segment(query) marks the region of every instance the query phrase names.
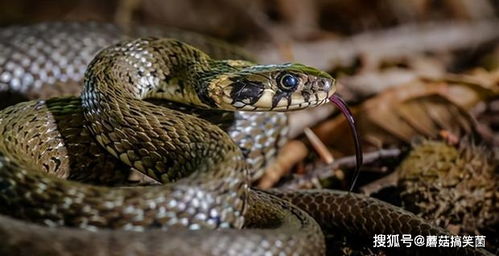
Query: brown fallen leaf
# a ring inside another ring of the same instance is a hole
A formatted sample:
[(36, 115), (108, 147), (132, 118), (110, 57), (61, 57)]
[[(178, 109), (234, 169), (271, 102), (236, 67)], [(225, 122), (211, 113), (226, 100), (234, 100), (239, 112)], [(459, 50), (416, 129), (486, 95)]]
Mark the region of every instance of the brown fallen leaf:
[[(489, 77), (472, 75), (450, 75), (441, 80), (421, 79), (405, 85), (389, 89), (366, 101), (352, 110), (358, 121), (358, 127), (363, 138), (365, 144), (379, 148), (385, 145), (408, 143), (416, 136), (421, 136), (431, 138), (437, 138), (442, 129), (458, 136), (474, 132), (476, 124), (468, 111), (477, 104), (499, 95), (499, 89), (494, 86), (495, 82)], [(332, 145), (345, 154), (353, 153), (353, 145), (350, 139), (345, 139), (349, 133), (347, 124), (341, 115), (316, 127), (314, 131), (325, 144)]]

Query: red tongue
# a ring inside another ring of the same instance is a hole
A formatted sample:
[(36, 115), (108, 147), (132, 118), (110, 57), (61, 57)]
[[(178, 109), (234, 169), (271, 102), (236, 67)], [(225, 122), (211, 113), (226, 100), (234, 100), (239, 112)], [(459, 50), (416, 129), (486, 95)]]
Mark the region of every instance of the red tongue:
[(354, 177), (349, 191), (352, 191), (359, 175), (359, 171), (363, 161), (363, 157), (361, 145), (360, 141), (355, 124), (356, 122), (353, 115), (349, 109), (347, 105), (344, 100), (335, 94), (334, 94), (328, 99), (335, 104), (345, 117), (347, 120), (351, 129), (352, 134), (354, 139), (355, 146), (356, 160), (356, 165)]

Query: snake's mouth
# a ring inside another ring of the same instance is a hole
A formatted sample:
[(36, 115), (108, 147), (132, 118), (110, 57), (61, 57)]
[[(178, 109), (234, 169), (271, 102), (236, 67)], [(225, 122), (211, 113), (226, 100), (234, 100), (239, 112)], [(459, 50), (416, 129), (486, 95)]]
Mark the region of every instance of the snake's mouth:
[(308, 100), (304, 97), (299, 95), (292, 95), (285, 97), (280, 97), (273, 92), (268, 92), (267, 94), (262, 96), (258, 101), (252, 104), (245, 104), (244, 102), (236, 101), (229, 104), (237, 110), (248, 111), (276, 111), (280, 112), (298, 110), (321, 105), (327, 102), (330, 95), (330, 92), (318, 92)]
[(289, 98), (284, 98), (278, 101), (276, 105), (275, 102), (268, 110), (271, 111), (284, 111), (299, 110), (307, 108), (321, 105), (327, 102), (329, 96), (329, 92), (318, 92), (308, 100), (302, 96), (292, 96), (288, 99)]
[(335, 86), (326, 86), (328, 87), (323, 87), (319, 90), (309, 91), (311, 90), (303, 90), (292, 92), (277, 91), (270, 89), (265, 89), (260, 93), (259, 97), (253, 100), (248, 100), (246, 99), (240, 100), (228, 97), (225, 97), (225, 101), (221, 105), (226, 108), (245, 111), (277, 111), (281, 112), (286, 111), (291, 111), (314, 107), (321, 105), (327, 102), (329, 97), (335, 92)]

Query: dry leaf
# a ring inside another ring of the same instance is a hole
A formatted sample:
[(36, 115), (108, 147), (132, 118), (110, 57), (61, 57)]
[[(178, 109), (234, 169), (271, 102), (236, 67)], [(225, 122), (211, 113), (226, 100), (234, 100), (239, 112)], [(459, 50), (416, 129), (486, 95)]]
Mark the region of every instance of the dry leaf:
[[(468, 112), (473, 106), (482, 101), (487, 100), (499, 94), (491, 79), (477, 78), (477, 76), (463, 75), (451, 75), (440, 81), (436, 81), (425, 79), (419, 80), (409, 84), (390, 89), (366, 101), (359, 107), (353, 110), (358, 120), (358, 127), (365, 143), (377, 147), (394, 144), (408, 143), (416, 136), (422, 136), (430, 138), (437, 138), (442, 129), (458, 136), (473, 132), (476, 124)], [(344, 134), (349, 134), (347, 124), (342, 116), (337, 117), (318, 126), (315, 131), (326, 144), (333, 145), (343, 153), (352, 153), (353, 142)]]

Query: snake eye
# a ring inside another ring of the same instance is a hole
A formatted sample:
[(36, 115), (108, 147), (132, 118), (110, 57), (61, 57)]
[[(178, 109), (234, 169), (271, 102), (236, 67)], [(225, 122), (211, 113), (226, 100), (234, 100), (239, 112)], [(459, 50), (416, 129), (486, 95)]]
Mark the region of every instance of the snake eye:
[(299, 83), (299, 81), (297, 77), (291, 74), (285, 74), (280, 78), (279, 82), (280, 88), (286, 91), (291, 91), (295, 90)]

